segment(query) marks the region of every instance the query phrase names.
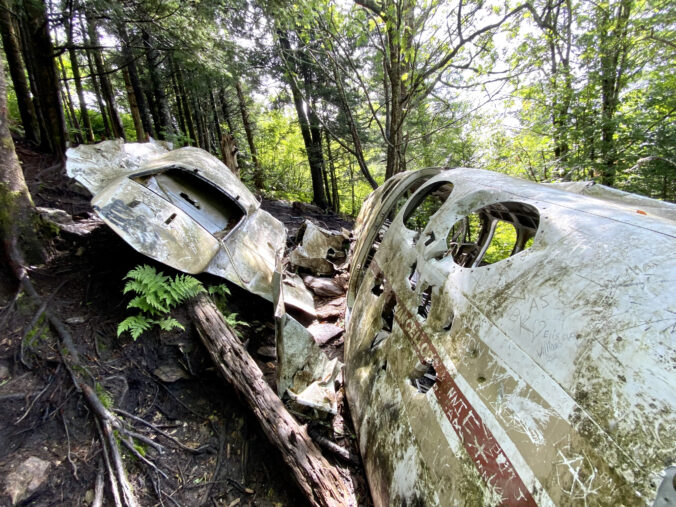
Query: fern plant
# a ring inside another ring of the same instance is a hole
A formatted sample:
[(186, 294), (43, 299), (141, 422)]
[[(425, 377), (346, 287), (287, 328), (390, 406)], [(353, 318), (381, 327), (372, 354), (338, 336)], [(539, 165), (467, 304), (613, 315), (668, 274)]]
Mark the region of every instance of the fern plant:
[(137, 294), (127, 305), (128, 310), (134, 308), (140, 311), (137, 315), (127, 317), (118, 325), (117, 336), (128, 331), (135, 341), (143, 333), (156, 325), (163, 330), (184, 329), (183, 325), (170, 315), (172, 309), (187, 300), (205, 291), (205, 289), (200, 281), (189, 275), (179, 274), (172, 278), (156, 271), (154, 267), (146, 265), (141, 265), (128, 272), (124, 279), (128, 280), (123, 290), (123, 295), (132, 291)]

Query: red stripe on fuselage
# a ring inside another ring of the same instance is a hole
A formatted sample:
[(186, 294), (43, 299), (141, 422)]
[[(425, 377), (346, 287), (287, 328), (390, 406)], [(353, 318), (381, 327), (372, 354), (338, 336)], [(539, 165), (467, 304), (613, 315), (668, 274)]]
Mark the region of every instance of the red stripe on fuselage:
[[(431, 363), (436, 372), (437, 379), (432, 389), (442, 409), (485, 482), (496, 490), (502, 497), (501, 505), (509, 506), (520, 505), (536, 506), (536, 502), (516, 471), (500, 445), (454, 380), (444, 365), (436, 349), (415, 316), (406, 309), (398, 297), (394, 319), (413, 346), (416, 353), (422, 363)], [(377, 276), (381, 271), (374, 260), (370, 267)]]

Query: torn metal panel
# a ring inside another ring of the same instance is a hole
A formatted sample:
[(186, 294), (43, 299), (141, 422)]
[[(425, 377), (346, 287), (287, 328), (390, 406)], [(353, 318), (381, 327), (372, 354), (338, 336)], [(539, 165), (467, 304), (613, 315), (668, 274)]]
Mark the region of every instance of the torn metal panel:
[(283, 278), (284, 298), (287, 306), (293, 309), (298, 310), (308, 316), (314, 318), (317, 316), (314, 304), (314, 299), (311, 293), (306, 286), (303, 280), (299, 275), (291, 273), (285, 273)]
[(346, 391), (375, 505), (426, 504), (508, 505), (601, 504), (644, 504), (654, 502), (665, 469), (676, 460), (676, 368), (673, 361), (676, 356), (676, 220), (635, 210), (670, 208), (657, 202), (648, 207), (608, 203), (592, 197), (475, 169), (434, 170), (424, 174), (404, 173), (372, 194), (357, 222), (360, 231), (351, 261), (352, 277), (348, 295), (349, 319), (345, 335)]
[[(255, 197), (229, 170), (222, 162), (203, 150), (191, 147), (170, 151), (161, 143), (124, 143), (120, 141), (107, 141), (94, 145), (84, 145), (68, 150), (67, 172), (94, 193), (92, 201), (95, 211), (114, 231), (139, 252), (176, 269), (193, 274), (207, 272), (224, 278), (268, 300), (272, 300), (272, 281), (276, 258), (284, 250), (286, 234), (283, 225), (261, 208)], [(304, 306), (308, 297), (297, 290), (287, 298), (290, 305)]]
[(74, 220), (72, 216), (62, 210), (54, 208), (37, 207), (37, 210), (43, 220), (48, 222), (63, 231), (79, 236), (85, 236), (89, 234), (98, 227), (102, 225), (102, 221), (93, 215), (89, 218)]
[(124, 174), (132, 174), (149, 159), (165, 154), (171, 149), (171, 143), (156, 141), (152, 139), (147, 143), (125, 143), (121, 138), (88, 145), (83, 144), (67, 150), (67, 161), (66, 168), (68, 176), (76, 180), (87, 188), (94, 195), (106, 188), (112, 181)]
[(347, 261), (347, 251), (349, 244), (349, 237), (344, 233), (337, 233), (320, 228), (307, 219), (299, 231), (299, 237), (302, 233), (302, 239), (297, 247), (292, 250), (289, 256), (291, 264), (295, 266), (308, 269), (318, 275), (330, 275), (336, 270), (341, 268)]
[[(337, 380), (342, 371), (342, 364), (336, 359), (330, 360), (317, 345), (311, 333), (295, 319), (285, 311), (286, 286), (280, 283), (274, 285), (275, 329), (278, 364), (277, 369), (277, 389), (280, 397), (288, 395), (296, 404), (332, 414), (337, 414), (337, 396), (335, 386)], [(278, 264), (275, 280), (281, 281), (281, 266)]]

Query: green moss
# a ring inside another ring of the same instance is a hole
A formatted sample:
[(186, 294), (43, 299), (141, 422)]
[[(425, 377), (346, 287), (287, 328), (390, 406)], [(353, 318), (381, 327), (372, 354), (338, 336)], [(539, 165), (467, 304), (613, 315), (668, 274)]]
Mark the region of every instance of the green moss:
[(97, 382), (95, 385), (95, 391), (101, 402), (106, 409), (112, 409), (113, 405), (113, 399), (105, 389)]

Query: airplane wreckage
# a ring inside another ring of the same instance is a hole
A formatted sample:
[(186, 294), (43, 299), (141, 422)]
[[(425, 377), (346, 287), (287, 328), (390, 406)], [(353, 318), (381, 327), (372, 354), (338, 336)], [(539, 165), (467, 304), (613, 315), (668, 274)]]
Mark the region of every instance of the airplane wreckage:
[[(323, 356), (310, 333), (286, 311), (314, 315), (313, 299), (298, 276), (280, 269), (287, 236), (283, 225), (262, 209), (252, 193), (218, 160), (196, 147), (170, 151), (159, 143), (136, 144), (110, 141), (68, 150), (68, 174), (92, 191), (94, 211), (120, 236), (141, 253), (184, 272), (215, 274), (275, 303), (278, 357), (278, 393), (307, 406), (335, 413), (335, 382), (342, 370), (349, 407), (375, 505), (675, 505), (676, 490), (676, 206), (589, 183), (538, 184), (479, 169), (426, 169), (396, 175), (369, 196), (357, 219), (349, 260), (351, 276), (347, 296), (344, 366)], [(345, 260), (338, 255), (348, 236), (328, 233), (307, 222), (302, 243), (291, 254), (292, 264), (320, 271)]]

